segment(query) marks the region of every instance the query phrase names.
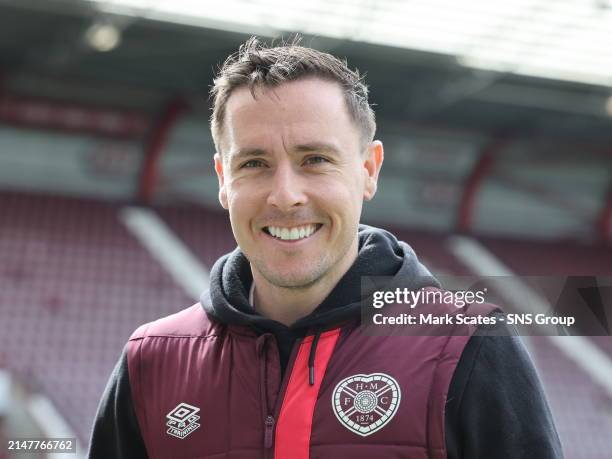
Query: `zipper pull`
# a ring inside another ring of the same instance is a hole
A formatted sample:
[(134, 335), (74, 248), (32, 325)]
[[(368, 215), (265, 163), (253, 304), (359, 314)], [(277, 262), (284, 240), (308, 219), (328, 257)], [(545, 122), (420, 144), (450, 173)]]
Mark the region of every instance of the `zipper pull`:
[(266, 449), (271, 448), (273, 443), (274, 431), (275, 421), (274, 416), (268, 415), (265, 421), (265, 434), (264, 445)]

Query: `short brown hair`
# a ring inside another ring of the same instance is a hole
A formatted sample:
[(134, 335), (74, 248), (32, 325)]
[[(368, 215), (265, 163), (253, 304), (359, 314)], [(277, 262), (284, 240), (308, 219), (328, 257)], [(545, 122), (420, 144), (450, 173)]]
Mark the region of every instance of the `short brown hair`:
[(228, 57), (220, 68), (210, 92), (213, 99), (212, 115), (210, 120), (212, 136), (216, 149), (220, 153), (220, 140), (222, 135), (226, 104), (232, 92), (239, 87), (248, 86), (254, 98), (256, 86), (275, 87), (287, 82), (310, 76), (315, 76), (339, 83), (343, 90), (349, 113), (361, 132), (362, 141), (366, 144), (373, 140), (376, 128), (375, 115), (368, 102), (368, 89), (358, 71), (349, 69), (346, 61), (326, 53), (299, 45), (301, 38), (297, 36), (290, 41), (274, 47), (268, 47), (261, 43), (257, 37), (252, 37), (239, 47), (239, 50)]

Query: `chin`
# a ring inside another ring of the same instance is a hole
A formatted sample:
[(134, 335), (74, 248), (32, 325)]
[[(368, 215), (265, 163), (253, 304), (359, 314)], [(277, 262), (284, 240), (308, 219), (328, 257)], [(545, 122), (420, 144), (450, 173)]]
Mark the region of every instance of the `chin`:
[(281, 271), (276, 269), (271, 270), (267, 269), (261, 270), (260, 268), (260, 272), (265, 279), (270, 283), (278, 287), (289, 288), (295, 288), (306, 287), (311, 285), (321, 278), (322, 274), (319, 270), (308, 270), (310, 271), (298, 270), (293, 271), (286, 269)]
[(272, 279), (268, 279), (271, 283), (279, 287), (288, 288), (297, 288), (309, 286), (318, 280), (318, 276), (310, 274), (303, 274), (287, 275), (287, 273), (279, 273), (278, 275), (273, 277)]

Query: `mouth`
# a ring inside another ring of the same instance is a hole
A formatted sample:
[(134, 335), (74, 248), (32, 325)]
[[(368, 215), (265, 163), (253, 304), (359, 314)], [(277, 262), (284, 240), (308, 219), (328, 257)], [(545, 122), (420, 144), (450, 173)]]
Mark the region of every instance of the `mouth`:
[(290, 227), (268, 226), (264, 227), (262, 231), (271, 237), (279, 241), (288, 242), (295, 242), (307, 239), (311, 237), (324, 225), (316, 222), (316, 224), (312, 224)]

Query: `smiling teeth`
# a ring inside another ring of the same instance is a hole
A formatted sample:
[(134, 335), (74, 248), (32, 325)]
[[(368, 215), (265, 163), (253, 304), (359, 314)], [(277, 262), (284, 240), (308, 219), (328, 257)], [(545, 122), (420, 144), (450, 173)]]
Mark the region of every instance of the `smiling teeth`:
[(302, 226), (290, 228), (284, 228), (271, 226), (267, 227), (268, 232), (273, 236), (282, 240), (296, 240), (308, 237), (314, 233), (317, 229), (317, 225), (305, 225), (307, 226)]

